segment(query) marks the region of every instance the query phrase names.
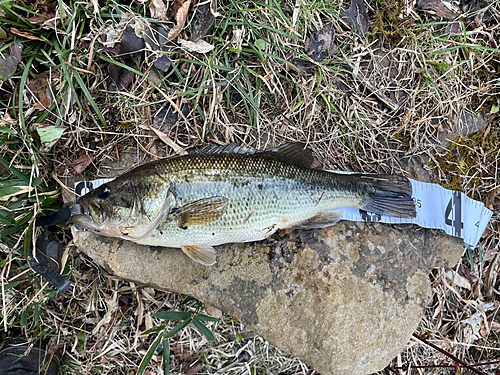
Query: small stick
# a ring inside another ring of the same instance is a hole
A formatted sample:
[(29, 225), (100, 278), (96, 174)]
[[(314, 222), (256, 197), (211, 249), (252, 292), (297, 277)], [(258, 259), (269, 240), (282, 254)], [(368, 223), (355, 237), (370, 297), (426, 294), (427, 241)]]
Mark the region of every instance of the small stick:
[(477, 374), (481, 375), (485, 375), (484, 373), (467, 364), (461, 360), (457, 357), (451, 354), (432, 343), (426, 340), (420, 336), (414, 333), (413, 332), (413, 337), (414, 337), (433, 348), (461, 365), (465, 368), (466, 368)]

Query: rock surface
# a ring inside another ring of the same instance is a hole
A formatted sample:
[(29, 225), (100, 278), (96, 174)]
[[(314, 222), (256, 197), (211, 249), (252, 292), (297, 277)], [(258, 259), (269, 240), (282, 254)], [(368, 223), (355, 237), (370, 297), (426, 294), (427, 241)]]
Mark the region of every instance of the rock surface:
[(265, 241), (242, 244), (230, 244), (217, 247), (218, 261), (215, 266), (207, 267), (193, 262), (178, 249), (142, 246), (127, 241), (97, 236), (88, 232), (72, 232), (76, 245), (107, 270), (125, 279), (190, 295), (233, 316), (280, 349), (302, 359), (322, 374), (367, 374), (382, 370), (404, 347), (422, 318), (430, 284), (428, 274), (433, 267), (453, 266), (463, 253), (462, 241), (435, 230), (425, 230), (412, 225), (393, 226), (383, 224), (341, 222), (329, 228), (309, 231), (282, 231)]

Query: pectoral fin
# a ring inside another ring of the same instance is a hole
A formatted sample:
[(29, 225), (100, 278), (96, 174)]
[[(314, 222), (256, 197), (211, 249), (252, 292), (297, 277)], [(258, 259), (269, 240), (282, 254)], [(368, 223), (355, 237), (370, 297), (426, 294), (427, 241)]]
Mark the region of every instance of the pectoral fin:
[(204, 198), (187, 204), (179, 208), (175, 208), (170, 212), (177, 217), (179, 222), (178, 224), (180, 228), (185, 228), (194, 225), (199, 225), (209, 223), (216, 220), (225, 213), (228, 201), (227, 198), (215, 196), (217, 197)]
[(332, 225), (340, 220), (343, 214), (343, 210), (331, 210), (325, 211), (319, 213), (313, 217), (297, 225), (295, 228), (302, 229), (324, 228)]
[(196, 246), (182, 246), (181, 248), (185, 254), (193, 260), (203, 265), (210, 266), (216, 263), (216, 254), (215, 250), (212, 246), (206, 245), (200, 245)]

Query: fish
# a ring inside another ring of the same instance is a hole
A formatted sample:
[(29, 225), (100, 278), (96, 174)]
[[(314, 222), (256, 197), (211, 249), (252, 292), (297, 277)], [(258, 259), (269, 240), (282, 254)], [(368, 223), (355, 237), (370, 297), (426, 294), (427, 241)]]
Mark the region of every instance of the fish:
[(279, 229), (296, 228), (307, 229), (328, 227), (339, 221), (344, 213), (339, 207), (354, 207), (377, 214), (403, 218), (416, 218), (416, 210), (409, 179), (400, 175), (368, 174), (361, 173), (343, 174), (312, 168), (314, 158), (311, 150), (300, 143), (290, 143), (263, 151), (253, 151), (233, 145), (223, 146), (209, 145), (194, 153), (155, 161), (136, 167), (79, 198), (83, 213), (71, 216), (73, 223), (99, 235), (120, 238), (144, 245), (180, 248), (185, 254), (198, 263), (208, 266), (216, 263), (215, 246), (227, 243), (258, 241), (268, 238)]

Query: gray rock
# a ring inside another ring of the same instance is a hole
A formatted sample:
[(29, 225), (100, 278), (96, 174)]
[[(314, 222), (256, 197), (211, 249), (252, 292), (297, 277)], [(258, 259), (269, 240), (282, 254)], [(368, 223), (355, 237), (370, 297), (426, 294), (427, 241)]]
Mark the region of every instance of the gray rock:
[(215, 266), (208, 267), (197, 264), (184, 255), (180, 249), (141, 246), (128, 241), (97, 236), (88, 232), (73, 232), (75, 244), (102, 266), (119, 277), (155, 287), (160, 287), (192, 296), (233, 316), (277, 347), (301, 359), (323, 374), (367, 374), (380, 371), (402, 350), (422, 318), (430, 284), (427, 273), (434, 267), (454, 265), (463, 253), (462, 241), (435, 230), (425, 230), (412, 225), (393, 226), (381, 224), (341, 222), (329, 228), (309, 231), (281, 231), (268, 240), (254, 243), (224, 245), (217, 247), (218, 261)]

